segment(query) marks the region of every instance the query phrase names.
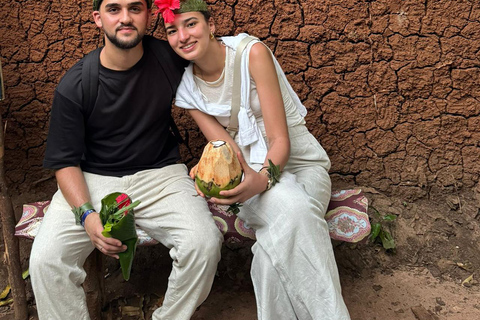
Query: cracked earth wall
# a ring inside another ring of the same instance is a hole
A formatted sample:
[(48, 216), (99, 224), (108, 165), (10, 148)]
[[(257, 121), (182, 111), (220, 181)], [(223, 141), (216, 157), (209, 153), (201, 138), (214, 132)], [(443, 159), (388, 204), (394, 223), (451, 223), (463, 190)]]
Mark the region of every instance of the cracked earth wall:
[[(262, 39), (274, 52), (292, 84), (309, 111), (307, 118), (308, 127), (326, 149), (332, 160), (331, 174), (336, 182), (355, 183), (409, 199), (421, 198), (432, 192), (453, 192), (476, 186), (480, 173), (480, 52), (480, 5), (479, 1), (385, 0), (358, 1), (306, 0), (209, 0), (217, 25), (217, 35), (229, 35), (246, 31)], [(5, 144), (7, 176), (11, 188), (21, 193), (34, 185), (39, 187), (52, 176), (52, 172), (41, 169), (53, 91), (64, 72), (86, 53), (101, 44), (101, 35), (91, 19), (91, 0), (9, 0), (0, 2), (0, 52), (4, 76), (6, 100), (0, 103), (3, 119), (7, 123)], [(204, 142), (190, 119), (177, 109), (174, 113), (183, 132), (188, 133), (194, 154), (198, 156)], [(158, 20), (153, 19), (151, 32), (163, 38), (163, 30)]]

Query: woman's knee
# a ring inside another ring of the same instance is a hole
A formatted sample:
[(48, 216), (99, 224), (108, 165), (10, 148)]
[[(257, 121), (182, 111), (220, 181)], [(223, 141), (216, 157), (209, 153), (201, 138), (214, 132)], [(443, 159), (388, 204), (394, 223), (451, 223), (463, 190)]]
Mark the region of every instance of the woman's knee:
[(307, 195), (301, 196), (297, 196), (290, 197), (289, 201), (285, 201), (275, 213), (275, 217), (272, 227), (275, 229), (279, 228), (284, 232), (294, 234), (298, 232), (303, 232), (308, 229), (313, 225), (322, 224), (324, 220), (323, 218), (324, 214), (322, 205)]

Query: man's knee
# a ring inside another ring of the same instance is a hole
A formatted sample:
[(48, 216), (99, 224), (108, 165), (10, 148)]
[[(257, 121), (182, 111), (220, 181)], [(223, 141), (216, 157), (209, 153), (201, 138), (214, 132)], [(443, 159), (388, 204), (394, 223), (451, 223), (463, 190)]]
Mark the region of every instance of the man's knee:
[(203, 262), (216, 263), (220, 260), (220, 254), (222, 242), (223, 241), (222, 236), (219, 230), (214, 225), (214, 229), (195, 232), (188, 237), (185, 241), (185, 248), (189, 248), (190, 254), (193, 254), (198, 262), (203, 261)]
[(208, 233), (203, 235), (201, 243), (197, 244), (197, 250), (201, 251), (204, 254), (210, 259), (219, 260), (220, 258), (220, 253), (223, 239), (221, 233), (215, 225)]
[(36, 238), (30, 254), (29, 269), (34, 272), (42, 269), (46, 266), (51, 264), (55, 265), (55, 262), (58, 258), (58, 251), (53, 248), (53, 243), (51, 249), (47, 250), (44, 246), (39, 243), (41, 240)]
[(29, 265), (29, 271), (32, 281), (32, 285), (34, 290), (44, 287), (47, 283), (45, 278), (49, 278), (48, 282), (53, 283), (57, 282), (59, 274), (54, 268), (58, 266), (59, 262), (56, 257), (52, 250), (45, 250), (42, 248), (34, 245), (30, 254)]
[(39, 250), (36, 250), (34, 246), (30, 254), (29, 265), (30, 274), (32, 271), (36, 271), (44, 265), (45, 265), (46, 260), (44, 259), (44, 255), (39, 252)]

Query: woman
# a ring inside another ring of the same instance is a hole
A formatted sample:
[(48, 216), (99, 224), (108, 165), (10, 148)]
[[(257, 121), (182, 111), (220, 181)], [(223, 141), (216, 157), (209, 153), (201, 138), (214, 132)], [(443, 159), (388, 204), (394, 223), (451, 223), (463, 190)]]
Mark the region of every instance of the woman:
[[(251, 248), (254, 254), (251, 270), (258, 310), (258, 320), (322, 319), (335, 320), (351, 319), (341, 295), (341, 288), (326, 221), (324, 217), (330, 199), (331, 185), (328, 173), (330, 162), (327, 155), (316, 139), (307, 131), (304, 118), (306, 111), (268, 48), (257, 39), (248, 44), (242, 54), (241, 67), (241, 106), (238, 114), (239, 130), (233, 139), (225, 128), (229, 125), (232, 94), (234, 56), (239, 42), (248, 35), (244, 34), (234, 37), (224, 37), (218, 40), (214, 37), (215, 27), (205, 3), (200, 0), (189, 0), (171, 5), (171, 0), (155, 0), (163, 16), (169, 45), (183, 58), (191, 61), (184, 74), (177, 92), (176, 105), (187, 109), (207, 139), (228, 141), (237, 152), (244, 171), (244, 179), (235, 189), (220, 192), (224, 199), (211, 198), (213, 202), (220, 204), (242, 203), (239, 217), (256, 230), (257, 243)], [(270, 161), (282, 170), (278, 183), (272, 186), (273, 177), (269, 174)], [(193, 179), (196, 171), (195, 166), (190, 173)]]

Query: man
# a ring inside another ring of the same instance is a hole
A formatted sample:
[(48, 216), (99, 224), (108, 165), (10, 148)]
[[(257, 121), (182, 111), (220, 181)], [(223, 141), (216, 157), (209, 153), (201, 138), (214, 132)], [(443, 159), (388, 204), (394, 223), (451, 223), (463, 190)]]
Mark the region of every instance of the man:
[[(207, 298), (220, 256), (221, 236), (203, 199), (194, 196), (196, 192), (184, 164), (176, 164), (179, 159), (178, 144), (168, 129), (174, 88), (169, 83), (167, 74), (144, 37), (151, 15), (150, 0), (95, 0), (93, 16), (96, 24), (105, 33), (105, 44), (99, 56), (98, 91), (92, 107), (85, 103), (82, 91), (82, 71), (83, 59), (69, 70), (56, 88), (53, 104), (44, 166), (55, 170), (59, 189), (54, 196), (33, 245), (30, 261), (30, 272), (40, 320), (89, 319), (84, 292), (81, 286), (86, 276), (83, 265), (88, 255), (96, 248), (106, 255), (118, 258), (118, 253), (127, 249), (119, 240), (105, 237), (101, 234), (103, 227), (97, 212), (101, 206), (101, 198), (112, 192), (123, 192), (142, 203), (135, 209), (136, 223), (150, 235), (169, 248), (173, 263), (172, 271), (162, 307), (155, 311), (152, 319), (190, 319), (195, 309)], [(176, 63), (172, 67), (173, 72), (181, 73), (185, 64), (171, 51), (166, 51)], [(76, 224), (72, 208), (81, 208), (81, 225)], [(161, 42), (168, 49), (168, 44)]]

